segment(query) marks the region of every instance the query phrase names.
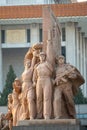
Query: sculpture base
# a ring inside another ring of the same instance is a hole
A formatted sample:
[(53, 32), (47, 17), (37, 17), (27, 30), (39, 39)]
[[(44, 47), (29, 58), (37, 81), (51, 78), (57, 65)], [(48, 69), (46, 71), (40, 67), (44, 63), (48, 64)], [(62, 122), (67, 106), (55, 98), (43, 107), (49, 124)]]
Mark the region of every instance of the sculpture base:
[(19, 121), (18, 126), (13, 127), (13, 129), (11, 130), (82, 130), (80, 125), (80, 121), (76, 119), (61, 119), (53, 120), (55, 119), (49, 120), (40, 120), (34, 119), (36, 120), (31, 120), (33, 121), (29, 120)]

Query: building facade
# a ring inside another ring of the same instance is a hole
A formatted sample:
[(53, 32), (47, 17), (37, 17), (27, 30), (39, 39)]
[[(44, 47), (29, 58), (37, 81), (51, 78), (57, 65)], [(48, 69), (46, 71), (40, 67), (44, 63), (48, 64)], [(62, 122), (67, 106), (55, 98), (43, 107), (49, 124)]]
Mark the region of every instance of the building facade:
[[(23, 62), (25, 53), (26, 53), (29, 48), (30, 47), (34, 44), (42, 41), (42, 7), (46, 5), (25, 5), (20, 6), (20, 5), (15, 6), (9, 5), (11, 6), (0, 6), (0, 91), (2, 91), (5, 84), (5, 82), (9, 67), (9, 65), (12, 65), (15, 72), (18, 77), (20, 77), (22, 72), (23, 72), (24, 66)], [(87, 6), (86, 2), (81, 3), (59, 4), (52, 4), (51, 7), (54, 13), (58, 19), (61, 26), (61, 42), (62, 54), (66, 57), (66, 61), (75, 66), (78, 68), (85, 79), (85, 84), (81, 87), (85, 96), (87, 96), (87, 50)], [(13, 1), (11, 0), (7, 0), (8, 2)], [(22, 0), (25, 1), (27, 0)]]
[(50, 4), (59, 3), (57, 4), (64, 3), (62, 4), (66, 3), (65, 4), (69, 3), (76, 2), (76, 0), (1, 0), (0, 3), (0, 5), (4, 6), (15, 5), (32, 5), (45, 4)]

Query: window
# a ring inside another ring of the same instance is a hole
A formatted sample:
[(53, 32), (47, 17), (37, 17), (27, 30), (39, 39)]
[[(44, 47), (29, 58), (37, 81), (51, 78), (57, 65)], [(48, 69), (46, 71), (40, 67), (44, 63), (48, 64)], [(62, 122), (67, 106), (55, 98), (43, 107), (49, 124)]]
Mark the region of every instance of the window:
[(5, 30), (1, 30), (1, 43), (5, 43)]
[(65, 58), (66, 60), (66, 47), (64, 46), (61, 47), (61, 52), (62, 54)]
[(30, 29), (27, 29), (27, 43), (30, 43), (31, 39), (30, 41)]
[(39, 42), (42, 42), (42, 29), (39, 29)]
[(62, 41), (66, 41), (66, 35), (65, 28), (62, 28)]

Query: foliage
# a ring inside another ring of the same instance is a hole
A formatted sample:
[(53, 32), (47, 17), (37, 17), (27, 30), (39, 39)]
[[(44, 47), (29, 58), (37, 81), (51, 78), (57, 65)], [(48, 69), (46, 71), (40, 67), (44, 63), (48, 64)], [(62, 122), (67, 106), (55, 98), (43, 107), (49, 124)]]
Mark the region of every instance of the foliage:
[(75, 100), (75, 104), (87, 104), (87, 98), (85, 98), (82, 92), (81, 88), (79, 88), (79, 90), (76, 96), (75, 97), (74, 102)]
[(12, 92), (12, 84), (14, 80), (16, 77), (16, 76), (13, 69), (12, 65), (9, 66), (9, 72), (8, 70), (7, 76), (6, 83), (4, 88), (3, 91), (0, 96), (1, 96), (0, 99), (0, 106), (4, 106), (7, 105), (7, 100), (8, 94)]

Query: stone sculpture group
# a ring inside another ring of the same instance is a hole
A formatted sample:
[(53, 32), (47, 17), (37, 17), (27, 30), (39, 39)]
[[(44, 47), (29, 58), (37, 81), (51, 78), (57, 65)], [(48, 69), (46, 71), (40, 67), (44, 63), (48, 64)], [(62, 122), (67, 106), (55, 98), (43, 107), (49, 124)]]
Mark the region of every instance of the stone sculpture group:
[[(60, 49), (59, 49), (57, 41), (60, 42), (60, 38), (59, 34), (60, 34), (59, 28), (55, 22), (55, 18), (54, 17), (52, 13), (51, 17), (52, 15), (54, 22), (52, 25), (54, 27), (49, 26), (49, 28), (46, 33), (46, 27), (44, 33), (48, 34), (48, 39), (44, 41), (42, 42), (44, 43), (39, 43), (32, 46), (25, 55), (24, 60), (24, 70), (20, 77), (15, 79), (13, 83), (13, 91), (12, 93), (8, 95), (8, 112), (5, 117), (9, 122), (9, 129), (11, 130), (13, 125), (14, 126), (18, 126), (17, 125), (20, 120), (24, 120), (45, 119), (45, 120), (52, 119), (74, 119), (76, 118), (76, 114), (74, 101), (73, 99), (76, 94), (77, 93), (80, 86), (84, 83), (84, 79), (81, 75), (77, 68), (73, 66), (68, 63), (65, 63), (65, 57), (62, 55), (57, 54)], [(51, 22), (50, 17), (49, 20), (50, 24)], [(49, 16), (51, 15), (47, 15), (47, 19)], [(46, 15), (43, 16), (46, 17)], [(46, 36), (47, 37), (45, 34), (44, 37)], [(56, 49), (58, 48), (59, 50)]]
[[(13, 87), (13, 91), (12, 93), (8, 95), (8, 112), (6, 116), (9, 121), (10, 125), (8, 126), (16, 126), (18, 122), (18, 121), (23, 120), (30, 119), (28, 120), (39, 119), (46, 119), (44, 120), (53, 119), (72, 119), (76, 118), (75, 106), (74, 103), (73, 98), (77, 92), (80, 85), (84, 83), (84, 80), (79, 71), (73, 66), (69, 64), (64, 62), (65, 60), (64, 56), (61, 55), (55, 58), (55, 63), (51, 62), (53, 61), (47, 58), (50, 57), (46, 54), (52, 55), (52, 52), (49, 51), (49, 53), (44, 53), (42, 50), (43, 44), (37, 44), (32, 47), (29, 50), (26, 54), (24, 60), (24, 66), (25, 68), (21, 76), (21, 78), (17, 78), (14, 80)], [(52, 47), (52, 43), (50, 39), (49, 41), (47, 41), (47, 51)]]

